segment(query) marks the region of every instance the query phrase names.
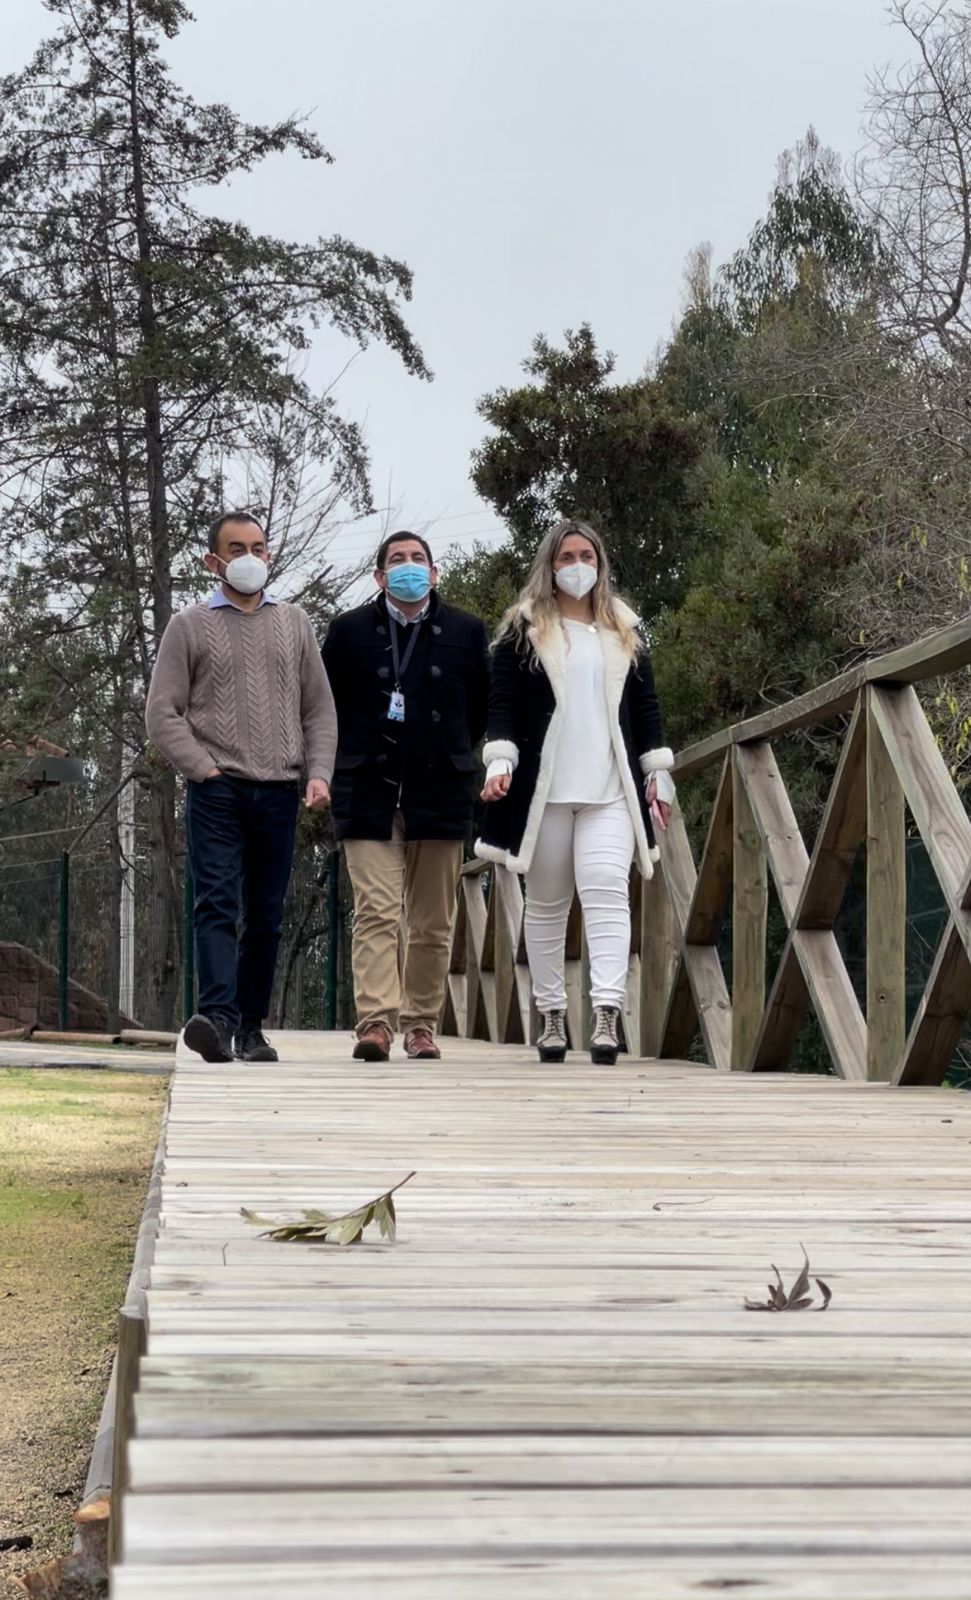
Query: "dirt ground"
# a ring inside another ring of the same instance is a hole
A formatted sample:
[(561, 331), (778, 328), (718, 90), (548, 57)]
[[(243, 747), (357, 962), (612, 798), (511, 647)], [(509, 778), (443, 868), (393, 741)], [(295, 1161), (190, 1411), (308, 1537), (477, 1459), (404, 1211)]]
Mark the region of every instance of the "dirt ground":
[(90, 1070), (50, 1071), (16, 1067), (0, 1069), (0, 1538), (31, 1535), (34, 1547), (27, 1553), (0, 1553), (0, 1600), (23, 1596), (11, 1577), (69, 1551), (73, 1533), (72, 1512), (79, 1503), (111, 1365), (117, 1312), (124, 1296), (166, 1089), (166, 1078)]

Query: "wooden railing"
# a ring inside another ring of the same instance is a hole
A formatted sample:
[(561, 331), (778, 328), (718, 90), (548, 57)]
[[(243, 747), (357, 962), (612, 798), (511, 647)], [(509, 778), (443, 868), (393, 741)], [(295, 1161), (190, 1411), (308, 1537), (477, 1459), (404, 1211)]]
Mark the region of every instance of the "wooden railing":
[[(632, 949), (624, 1029), (629, 1050), (647, 1056), (683, 1057), (699, 1031), (709, 1064), (718, 1070), (785, 1070), (809, 1007), (815, 1013), (835, 1071), (847, 1079), (939, 1085), (953, 1057), (971, 1006), (971, 824), (913, 686), (971, 665), (971, 620), (858, 666), (808, 694), (727, 729), (679, 753), (674, 770), (680, 785), (717, 764), (720, 770), (700, 861), (697, 866), (679, 806), (661, 843), (661, 860), (651, 882), (632, 881)], [(443, 1032), (520, 1044), (536, 1035), (523, 936), (523, 891), (515, 875), (475, 862), (463, 871)], [(905, 1027), (905, 850), (908, 809), (936, 876), (946, 908), (945, 930), (908, 1034)], [(773, 738), (839, 718), (846, 720), (842, 752), (812, 849), (807, 850), (772, 747)], [(861, 1007), (836, 940), (835, 923), (859, 847), (866, 860), (866, 1007)], [(567, 940), (568, 1019), (572, 1041), (581, 1046), (587, 1030), (581, 923), (574, 904)], [(787, 931), (772, 982), (765, 967), (770, 874)], [(718, 949), (731, 898), (732, 987), (730, 995)]]

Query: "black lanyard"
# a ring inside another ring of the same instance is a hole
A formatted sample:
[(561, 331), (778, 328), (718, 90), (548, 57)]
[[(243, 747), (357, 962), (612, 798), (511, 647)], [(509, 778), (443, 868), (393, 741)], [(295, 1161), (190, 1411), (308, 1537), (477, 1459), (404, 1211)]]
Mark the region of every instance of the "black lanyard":
[(416, 646), (423, 619), (416, 621), (409, 626), (410, 637), (407, 644), (403, 659), (399, 658), (397, 633), (398, 625), (394, 618), (389, 617), (390, 646), (391, 650), (395, 677), (395, 690), (402, 690), (402, 679), (408, 667)]

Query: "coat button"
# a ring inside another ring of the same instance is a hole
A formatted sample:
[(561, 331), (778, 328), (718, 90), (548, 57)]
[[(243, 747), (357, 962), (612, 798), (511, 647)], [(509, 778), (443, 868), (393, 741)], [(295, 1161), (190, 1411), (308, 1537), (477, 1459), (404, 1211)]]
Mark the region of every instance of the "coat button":
[(379, 753), (376, 757), (376, 764), (383, 765), (387, 763), (387, 755), (384, 753)]
[(438, 635), (442, 634), (442, 629), (440, 625), (436, 624), (432, 624), (431, 630), (433, 634)]
[(434, 678), (438, 678), (442, 676), (442, 670), (438, 665), (433, 664), (430, 669), (430, 675)]
[(377, 669), (377, 674), (379, 678), (386, 679), (390, 676), (390, 667), (383, 665)]
[(381, 634), (387, 634), (387, 627), (382, 623), (378, 623), (376, 629), (376, 631)]
[(441, 720), (441, 716), (440, 712), (436, 710), (432, 710), (431, 714), (431, 718), (432, 722), (438, 724)]

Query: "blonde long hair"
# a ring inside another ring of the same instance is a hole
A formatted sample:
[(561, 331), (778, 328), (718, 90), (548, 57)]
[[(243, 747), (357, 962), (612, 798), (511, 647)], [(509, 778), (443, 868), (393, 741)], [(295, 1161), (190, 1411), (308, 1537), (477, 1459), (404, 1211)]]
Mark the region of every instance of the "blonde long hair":
[(525, 649), (528, 627), (535, 627), (541, 645), (555, 627), (561, 626), (561, 614), (557, 604), (553, 564), (565, 538), (571, 535), (581, 536), (591, 544), (597, 555), (597, 580), (591, 595), (595, 623), (617, 633), (626, 652), (632, 657), (644, 646), (638, 634), (621, 616), (611, 587), (609, 558), (602, 538), (593, 527), (584, 521), (570, 518), (558, 521), (546, 534), (539, 545), (527, 579), (517, 599), (502, 617), (494, 643), (513, 637)]

